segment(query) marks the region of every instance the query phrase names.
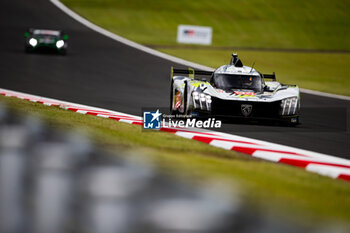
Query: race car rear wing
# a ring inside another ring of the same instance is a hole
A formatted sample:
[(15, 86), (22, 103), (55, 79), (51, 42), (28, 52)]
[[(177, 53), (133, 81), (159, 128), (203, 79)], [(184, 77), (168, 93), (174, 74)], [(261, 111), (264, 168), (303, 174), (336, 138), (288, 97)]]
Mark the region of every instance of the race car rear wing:
[(211, 71), (195, 70), (191, 68), (185, 69), (179, 69), (171, 67), (171, 78), (172, 78), (174, 74), (179, 74), (188, 75), (188, 77), (192, 79), (196, 79), (201, 80), (201, 79), (195, 77), (195, 75), (206, 76), (212, 76), (213, 72)]
[(272, 73), (274, 74), (262, 74), (263, 78), (266, 79), (272, 79), (273, 81), (277, 81), (276, 80), (275, 72)]

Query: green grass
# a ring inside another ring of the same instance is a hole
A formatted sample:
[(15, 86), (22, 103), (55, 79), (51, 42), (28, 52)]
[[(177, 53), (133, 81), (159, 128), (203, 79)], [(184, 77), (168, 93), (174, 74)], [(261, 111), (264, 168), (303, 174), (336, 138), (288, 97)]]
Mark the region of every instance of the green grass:
[(302, 169), (284, 165), (272, 163), (252, 158), (246, 155), (213, 147), (206, 144), (182, 138), (169, 133), (157, 132), (142, 132), (140, 126), (132, 125), (98, 117), (78, 114), (55, 107), (49, 107), (39, 104), (17, 99), (0, 96), (0, 101), (6, 103), (9, 107), (26, 114), (38, 115), (45, 119), (52, 127), (63, 129), (78, 129), (85, 132), (92, 139), (112, 151), (118, 151), (121, 147), (125, 149), (132, 148), (143, 152), (138, 156), (145, 156), (152, 159), (158, 167), (164, 171), (198, 183), (205, 183), (214, 181), (223, 180), (228, 191), (234, 193), (238, 190), (246, 201), (253, 205), (268, 207), (280, 215), (299, 221), (303, 221), (311, 223), (317, 221), (331, 221), (350, 222), (350, 183), (339, 180), (335, 180), (315, 174), (307, 172)]
[(154, 0), (148, 1), (136, 0), (61, 0), (68, 6), (94, 22), (118, 34), (144, 44), (176, 44), (176, 32), (178, 24), (185, 24), (211, 26), (214, 30), (213, 45), (222, 46), (293, 48), (338, 49), (350, 49), (350, 16), (347, 12), (350, 8), (350, 2), (346, 0), (297, 0), (289, 1), (271, 0), (267, 1), (261, 0), (218, 0), (214, 1), (208, 0), (195, 0), (191, 1), (183, 0), (172, 1), (168, 0)]
[[(177, 26), (181, 24), (200, 25), (213, 27), (213, 46), (226, 46), (234, 48), (250, 47), (259, 48), (315, 49), (320, 50), (350, 50), (350, 15), (348, 11), (350, 7), (350, 0), (312, 0), (308, 1), (300, 0), (289, 1), (271, 0), (234, 0), (195, 0), (191, 1), (183, 0), (151, 0), (146, 2), (141, 0), (62, 0), (63, 3), (91, 21), (117, 34), (146, 45), (176, 45), (176, 38)], [(285, 83), (296, 84), (303, 88), (305, 88), (350, 96), (350, 85), (349, 73), (350, 53), (342, 54), (337, 53), (333, 54), (272, 52), (247, 51), (241, 50), (239, 54), (246, 65), (251, 65), (254, 60), (257, 68), (264, 72), (276, 72), (279, 79)], [(189, 46), (185, 49), (160, 49), (164, 52), (215, 68), (228, 62), (231, 54), (232, 50), (198, 49), (203, 47), (199, 46), (195, 48)]]

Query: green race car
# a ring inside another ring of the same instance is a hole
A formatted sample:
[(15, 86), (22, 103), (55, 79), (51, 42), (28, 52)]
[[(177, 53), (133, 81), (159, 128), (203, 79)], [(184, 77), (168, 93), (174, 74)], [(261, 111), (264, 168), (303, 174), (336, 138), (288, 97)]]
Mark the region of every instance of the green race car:
[(27, 53), (34, 52), (55, 52), (60, 54), (65, 55), (67, 51), (68, 43), (67, 44), (68, 35), (66, 34), (62, 31), (55, 30), (39, 29), (34, 29), (30, 28), (25, 34), (25, 50)]

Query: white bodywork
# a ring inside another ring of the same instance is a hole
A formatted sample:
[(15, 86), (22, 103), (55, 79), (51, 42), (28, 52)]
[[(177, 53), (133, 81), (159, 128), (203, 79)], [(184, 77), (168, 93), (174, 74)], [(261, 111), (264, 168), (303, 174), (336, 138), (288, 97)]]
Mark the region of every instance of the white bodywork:
[[(288, 103), (287, 108), (284, 112), (282, 109), (283, 114), (289, 114), (291, 109), (293, 114), (289, 115), (298, 115), (300, 107), (300, 100), (299, 87), (292, 85), (284, 85), (274, 80), (270, 81), (266, 81), (262, 79), (262, 92), (255, 92), (251, 90), (240, 90), (235, 92), (218, 89), (214, 87), (207, 81), (202, 81), (186, 76), (172, 76), (173, 85), (172, 92), (173, 92), (172, 99), (173, 97), (171, 109), (183, 113), (188, 113), (197, 109), (205, 110), (210, 112), (211, 108), (207, 108), (211, 103), (210, 98), (214, 97), (219, 99), (226, 100), (238, 101), (241, 103), (248, 102), (252, 103), (257, 102), (263, 102), (272, 103), (277, 101), (281, 101), (281, 108)], [(262, 75), (253, 68), (246, 66), (240, 67), (236, 67), (233, 65), (223, 65), (213, 72), (216, 73), (237, 75), (246, 75), (263, 77)], [(195, 94), (197, 99), (199, 98), (200, 106), (196, 106), (195, 101)], [(179, 105), (180, 100), (179, 95), (181, 95), (181, 101)], [(283, 100), (290, 99), (290, 102)], [(187, 87), (187, 97), (185, 92)], [(208, 105), (207, 101), (210, 102)]]

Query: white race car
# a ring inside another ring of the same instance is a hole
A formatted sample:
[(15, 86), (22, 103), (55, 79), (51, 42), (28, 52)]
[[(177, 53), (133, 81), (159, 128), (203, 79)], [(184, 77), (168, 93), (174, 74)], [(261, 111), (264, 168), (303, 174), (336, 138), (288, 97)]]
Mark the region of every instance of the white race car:
[(233, 54), (229, 65), (224, 65), (220, 67), (213, 72), (189, 69), (171, 69), (171, 78), (170, 109), (173, 114), (179, 113), (187, 115), (190, 114), (194, 116), (230, 117), (234, 117), (254, 119), (261, 119), (265, 118), (281, 120), (293, 124), (299, 124), (300, 100), (300, 92), (298, 86), (282, 84), (276, 81), (275, 74), (261, 74), (252, 67), (244, 66), (237, 54)]

